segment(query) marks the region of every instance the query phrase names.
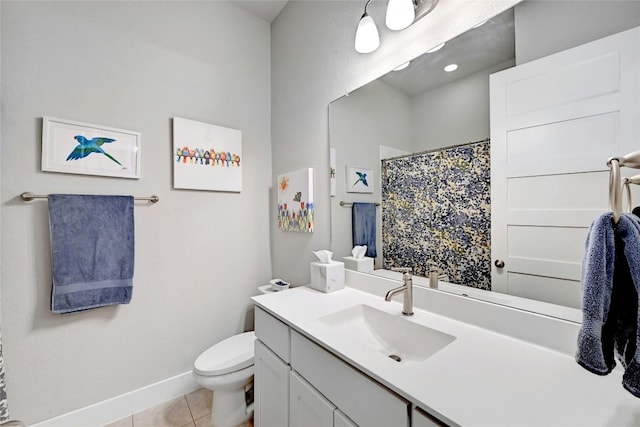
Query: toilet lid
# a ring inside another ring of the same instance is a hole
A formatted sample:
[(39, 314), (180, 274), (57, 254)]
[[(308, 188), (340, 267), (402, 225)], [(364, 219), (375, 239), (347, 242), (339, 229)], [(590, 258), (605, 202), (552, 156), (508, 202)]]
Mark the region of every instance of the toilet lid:
[(194, 370), (197, 374), (205, 376), (212, 376), (221, 375), (243, 369), (253, 365), (254, 361), (254, 347), (255, 333), (252, 331), (232, 336), (214, 345), (201, 354), (196, 360), (194, 364)]

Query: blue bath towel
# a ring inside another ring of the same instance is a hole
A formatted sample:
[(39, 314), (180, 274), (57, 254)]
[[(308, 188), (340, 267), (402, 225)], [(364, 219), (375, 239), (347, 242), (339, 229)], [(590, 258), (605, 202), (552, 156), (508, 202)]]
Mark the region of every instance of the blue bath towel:
[(133, 196), (106, 196), (53, 194), (48, 196), (52, 271), (52, 295), (51, 308), (54, 313), (67, 313), (115, 304), (125, 304), (131, 301), (134, 264), (134, 229)]
[(366, 256), (373, 258), (377, 257), (376, 246), (376, 207), (375, 203), (359, 203), (353, 203), (352, 212), (352, 223), (353, 245), (367, 246)]
[(638, 292), (640, 288), (640, 224), (634, 216), (623, 213), (617, 225), (613, 224), (613, 214), (607, 213), (596, 219), (590, 227), (588, 234), (582, 272), (583, 308), (583, 322), (578, 338), (576, 361), (588, 371), (601, 375), (607, 375), (615, 366), (616, 356), (625, 369), (623, 377), (623, 386), (636, 397), (640, 397), (640, 352), (637, 345), (640, 320), (638, 309)]

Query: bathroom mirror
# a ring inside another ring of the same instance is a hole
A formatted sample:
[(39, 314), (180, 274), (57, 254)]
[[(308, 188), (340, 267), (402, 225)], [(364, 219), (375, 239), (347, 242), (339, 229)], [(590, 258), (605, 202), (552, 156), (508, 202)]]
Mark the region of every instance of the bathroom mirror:
[[(382, 188), (383, 167), (388, 184), (388, 165), (394, 162), (416, 163), (422, 156), (431, 156), (442, 160), (457, 150), (475, 149), (470, 158), (489, 155), (488, 151), (477, 152), (477, 148), (490, 145), (489, 104), (489, 75), (560, 51), (640, 25), (640, 2), (608, 1), (568, 1), (548, 2), (526, 1), (448, 42), (437, 51), (431, 46), (424, 47), (432, 50), (413, 60), (402, 70), (394, 70), (334, 101), (329, 106), (330, 167), (335, 171), (331, 200), (331, 241), (335, 260), (352, 254), (352, 202), (377, 202), (377, 250), (374, 274), (395, 278), (400, 276), (383, 268), (393, 264), (385, 263), (382, 236), (382, 207), (392, 198), (395, 203), (404, 203), (404, 209), (412, 215), (424, 214), (424, 210), (410, 199), (398, 202), (396, 195)], [(518, 307), (576, 321), (581, 320), (579, 291), (569, 296), (548, 294), (536, 301), (525, 295), (508, 295), (490, 291), (490, 283), (481, 289), (453, 286), (445, 289), (494, 302)], [(355, 167), (370, 171), (370, 187), (363, 191), (355, 191), (346, 180), (348, 171)], [(475, 251), (483, 256), (477, 265), (484, 265), (485, 273), (491, 269), (489, 239), (485, 240), (486, 248)], [(565, 25), (576, 16), (590, 18), (593, 25)], [(418, 274), (426, 275), (428, 260), (420, 254), (421, 259), (415, 263), (425, 266)], [(452, 63), (457, 63), (457, 70), (447, 73), (442, 68)], [(457, 241), (454, 245), (459, 252), (469, 248)], [(488, 167), (488, 156), (486, 161), (478, 163), (474, 168)], [(534, 204), (538, 194), (528, 194), (530, 204)], [(410, 235), (416, 229), (414, 224), (412, 230), (403, 230)], [(461, 181), (468, 181), (470, 176), (461, 176)]]

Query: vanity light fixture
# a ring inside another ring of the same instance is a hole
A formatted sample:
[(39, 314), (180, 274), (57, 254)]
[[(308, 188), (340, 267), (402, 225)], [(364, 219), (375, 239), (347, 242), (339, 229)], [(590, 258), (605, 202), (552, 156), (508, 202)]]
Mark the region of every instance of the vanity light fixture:
[(415, 18), (415, 8), (413, 0), (389, 0), (388, 2), (385, 22), (388, 29), (396, 31), (404, 29), (410, 26), (413, 22)]
[(363, 14), (358, 24), (355, 39), (355, 50), (360, 53), (369, 53), (374, 51), (380, 46), (380, 41), (378, 31), (374, 21), (367, 12), (367, 7), (372, 0), (367, 0)]
[(456, 64), (450, 64), (444, 67), (444, 71), (449, 72), (455, 71), (458, 67), (458, 65)]
[[(413, 23), (430, 13), (435, 7), (439, 0), (389, 0), (388, 3), (385, 21), (388, 28), (395, 31), (404, 29), (408, 27)], [(379, 34), (373, 18), (367, 12), (367, 7), (372, 0), (367, 0), (365, 5), (364, 12), (358, 24), (355, 39), (355, 48), (358, 53), (370, 53), (376, 50), (380, 44)]]
[(405, 29), (418, 20), (430, 13), (436, 5), (439, 0), (389, 0), (388, 2), (385, 21), (388, 28), (395, 31)]

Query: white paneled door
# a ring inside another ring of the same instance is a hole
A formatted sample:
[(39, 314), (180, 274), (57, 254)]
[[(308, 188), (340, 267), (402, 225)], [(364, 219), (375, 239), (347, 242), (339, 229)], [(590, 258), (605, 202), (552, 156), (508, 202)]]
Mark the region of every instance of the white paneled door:
[[(580, 275), (585, 238), (590, 223), (599, 215), (608, 210), (608, 158), (640, 149), (640, 31), (639, 27), (497, 73), (490, 77), (491, 157), (491, 200), (492, 290), (578, 308), (581, 304)], [(633, 175), (639, 172), (623, 170), (623, 175)]]

